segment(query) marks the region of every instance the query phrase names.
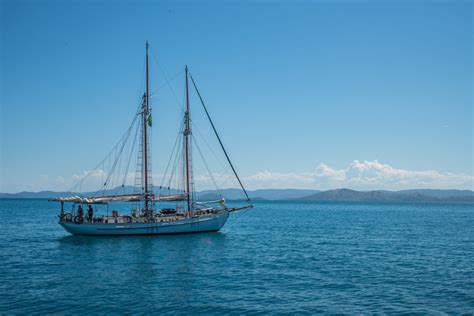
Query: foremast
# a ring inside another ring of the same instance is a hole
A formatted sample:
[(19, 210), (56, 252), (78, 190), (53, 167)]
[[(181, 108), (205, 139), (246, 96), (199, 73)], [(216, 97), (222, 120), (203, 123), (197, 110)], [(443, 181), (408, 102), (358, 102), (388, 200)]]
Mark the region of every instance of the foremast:
[(150, 202), (150, 193), (148, 181), (148, 159), (149, 161), (148, 152), (148, 125), (150, 121), (149, 92), (149, 62), (148, 51), (149, 45), (147, 40), (146, 45), (146, 91), (144, 95), (142, 108), (143, 132), (143, 166), (142, 170), (143, 188), (144, 201), (145, 203), (144, 210), (149, 212), (150, 208), (149, 206)]
[(184, 128), (185, 153), (185, 179), (187, 202), (187, 213), (188, 217), (192, 217), (192, 201), (191, 197), (190, 176), (190, 138), (191, 134), (190, 117), (189, 96), (188, 89), (188, 68), (186, 64), (185, 68), (186, 94), (186, 104)]

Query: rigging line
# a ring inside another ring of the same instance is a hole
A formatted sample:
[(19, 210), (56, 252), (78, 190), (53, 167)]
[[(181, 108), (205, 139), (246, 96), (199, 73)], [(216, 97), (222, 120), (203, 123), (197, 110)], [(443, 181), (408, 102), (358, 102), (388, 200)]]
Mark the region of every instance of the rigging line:
[(137, 118), (138, 117), (135, 117), (130, 126), (126, 131), (124, 134), (116, 144), (109, 152), (104, 158), (102, 161), (101, 161), (90, 171), (77, 183), (72, 186), (68, 191), (72, 191), (79, 186), (80, 186), (82, 191), (82, 185), (85, 180), (95, 171), (101, 166), (103, 166), (105, 162), (111, 155), (117, 147), (121, 144), (131, 128), (135, 122)]
[[(192, 119), (190, 119), (190, 123), (193, 131), (196, 131), (207, 146), (213, 154), (221, 166), (222, 166), (224, 170), (225, 168), (215, 152), (211, 147), (201, 132), (198, 126), (195, 124), (194, 123)], [(184, 90), (183, 95), (183, 99), (182, 104), (184, 104), (186, 99), (186, 93)], [(180, 108), (184, 115), (185, 113), (185, 112), (183, 108)]]
[[(104, 192), (105, 192), (108, 183), (114, 171), (117, 164), (118, 160), (120, 157), (127, 142), (132, 130), (132, 126), (134, 125), (136, 118), (135, 118), (132, 124), (128, 129), (126, 134), (123, 138), (122, 145), (119, 152), (117, 152), (118, 146), (116, 146), (114, 150), (115, 154), (115, 159), (111, 169), (110, 170), (103, 186)], [(96, 193), (100, 191), (99, 189)]]
[(226, 157), (228, 162), (232, 169), (243, 191), (247, 198), (247, 201), (250, 201), (250, 199), (247, 192), (244, 187), (237, 173), (234, 168), (221, 140), (219, 136), (211, 118), (208, 112), (200, 93), (191, 74), (190, 73), (190, 77), (194, 87), (198, 95), (202, 105), (209, 120), (213, 130)]
[[(150, 94), (150, 98), (151, 97), (156, 93), (163, 88), (169, 84), (166, 82), (160, 86)], [(179, 72), (173, 76), (169, 79), (169, 83), (170, 82), (174, 81), (177, 77), (183, 73), (183, 71), (181, 71)]]
[[(154, 53), (153, 48), (150, 47), (150, 54), (153, 58), (153, 59), (157, 64), (159, 69), (165, 80), (165, 84), (164, 84), (151, 94), (152, 95), (155, 93), (164, 86), (167, 85), (170, 89), (177, 103), (177, 105), (184, 115), (185, 111), (184, 109), (185, 97), (185, 93), (183, 93), (183, 100), (181, 103), (178, 99), (175, 93), (173, 88), (170, 83), (172, 81), (177, 77), (183, 73), (183, 71), (181, 71), (169, 80), (168, 80), (163, 68), (156, 58)], [(194, 124), (192, 120), (190, 120), (190, 123), (193, 129), (197, 131), (202, 136), (200, 132), (198, 127)], [(217, 156), (214, 152), (215, 157), (217, 158)], [(222, 166), (222, 163), (217, 159), (221, 164)], [(209, 148), (211, 147), (207, 144)]]
[[(114, 180), (118, 182), (120, 177), (121, 173), (120, 173), (122, 169), (124, 161), (123, 156), (120, 156), (119, 159), (118, 166), (117, 171), (118, 169), (117, 175)], [(126, 149), (129, 144), (128, 140), (127, 143), (125, 145)], [(118, 192), (120, 189), (118, 186), (115, 191)]]
[(159, 69), (163, 76), (173, 95), (181, 109), (184, 113), (184, 109), (180, 103), (171, 85), (169, 80), (168, 80), (166, 75), (163, 69), (155, 56), (153, 49), (149, 49), (151, 50), (151, 54), (154, 60), (157, 64)]
[[(178, 165), (180, 161), (181, 152), (178, 150), (176, 150), (175, 158), (173, 164), (173, 168), (172, 166), (170, 177), (168, 183), (168, 187), (169, 189), (173, 180), (174, 175), (177, 169)], [(180, 148), (182, 145), (182, 139), (181, 137), (177, 138), (179, 139), (178, 147)], [(177, 181), (177, 185), (179, 185), (179, 178)], [(179, 174), (180, 173), (177, 173), (177, 177)]]
[(219, 187), (218, 187), (213, 175), (212, 174), (206, 161), (205, 160), (200, 148), (195, 138), (194, 139), (194, 135), (192, 135), (192, 139), (194, 140), (194, 143), (197, 148), (201, 158), (206, 168), (213, 183), (220, 196), (222, 197), (222, 193)]
[(223, 187), (229, 180), (230, 179), (232, 178), (232, 174), (229, 174), (227, 178), (221, 183), (221, 187)]
[(139, 126), (138, 124), (135, 133), (134, 139), (132, 147), (130, 151), (130, 153), (127, 165), (124, 176), (122, 183), (123, 186), (125, 183), (129, 168), (131, 161), (132, 155), (133, 157), (134, 149), (136, 144), (138, 132), (139, 130)]
[(153, 159), (152, 154), (151, 144), (153, 144), (153, 134), (151, 128), (149, 131), (148, 144), (147, 149), (148, 147), (148, 155), (149, 159), (148, 164), (149, 177), (148, 178), (149, 186), (151, 189), (152, 194), (154, 194), (153, 183), (153, 174), (152, 163)]
[(181, 125), (178, 130), (174, 145), (173, 146), (172, 152), (171, 152), (165, 172), (162, 178), (162, 180), (160, 185), (162, 188), (164, 184), (168, 174), (169, 166), (171, 162), (175, 156), (175, 151), (177, 156), (177, 154), (179, 150), (180, 138), (182, 127), (182, 125)]
[(174, 144), (173, 147), (171, 154), (166, 167), (162, 180), (160, 184), (160, 187), (162, 187), (164, 183), (165, 178), (167, 177), (169, 168), (171, 161), (174, 156), (175, 151), (177, 148), (178, 141), (179, 139), (180, 133), (178, 133)]
[(146, 74), (145, 76), (146, 62), (146, 57), (144, 57), (143, 60), (141, 72), (141, 76), (139, 88), (138, 102), (140, 105), (141, 107), (143, 97), (143, 93), (145, 84), (145, 80)]
[(248, 209), (249, 210), (251, 209), (250, 208), (243, 210), (244, 211), (237, 213), (239, 214), (236, 214), (233, 220), (233, 222), (235, 222), (240, 219), (243, 215), (247, 213)]
[(125, 192), (125, 184), (127, 180), (129, 167), (130, 165), (132, 156), (133, 156), (135, 145), (137, 134), (136, 128), (134, 128), (135, 132), (134, 134), (132, 130), (132, 132), (133, 138), (131, 135), (131, 140), (127, 146), (125, 152), (128, 153), (127, 158), (125, 158), (124, 164), (124, 168), (120, 170), (122, 171), (121, 176), (123, 173), (123, 178), (120, 183), (122, 188), (122, 191)]
[(220, 164), (224, 171), (226, 168), (219, 158), (218, 156), (206, 140), (205, 138), (200, 131), (200, 130), (193, 125), (193, 129), (194, 127), (200, 137), (203, 141), (210, 151), (214, 156), (219, 164)]
[[(163, 188), (167, 188), (168, 193), (171, 189), (171, 185), (174, 184), (173, 181), (174, 176), (179, 160), (180, 152), (178, 148), (182, 147), (181, 146), (181, 139), (179, 133), (178, 136), (176, 140), (176, 145), (174, 149), (170, 158), (169, 162), (172, 167), (170, 169), (167, 165), (167, 171), (165, 175), (163, 176), (161, 186)], [(178, 189), (177, 186), (176, 189)], [(169, 175), (168, 173), (169, 170)]]
[[(181, 130), (183, 129), (184, 123), (185, 122), (182, 122), (177, 135), (177, 140), (176, 149), (174, 153), (173, 152), (174, 157), (174, 161), (173, 164), (169, 178), (168, 185), (168, 189), (170, 189), (174, 176), (175, 173), (178, 167), (180, 161), (181, 153), (180, 148), (182, 147), (183, 137), (180, 137), (182, 133)], [(176, 189), (179, 189), (179, 180), (176, 180)], [(179, 171), (175, 174), (179, 175)]]

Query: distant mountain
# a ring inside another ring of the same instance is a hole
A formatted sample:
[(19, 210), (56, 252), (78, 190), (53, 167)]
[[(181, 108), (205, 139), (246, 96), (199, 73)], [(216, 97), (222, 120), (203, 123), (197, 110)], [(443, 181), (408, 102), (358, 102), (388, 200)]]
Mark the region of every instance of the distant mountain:
[(205, 194), (197, 194), (197, 199), (200, 200), (205, 200), (209, 201), (214, 200), (219, 200), (223, 197), (222, 196), (216, 193), (207, 193)]
[[(256, 201), (261, 200), (289, 200), (312, 201), (367, 201), (390, 202), (467, 202), (474, 203), (474, 192), (469, 190), (453, 190), (421, 189), (394, 191), (379, 190), (369, 191), (357, 191), (349, 189), (340, 189), (323, 191), (311, 190), (287, 189), (262, 189), (258, 190), (248, 191), (250, 198)], [(79, 195), (85, 197), (97, 195), (97, 192), (86, 192), (81, 194), (72, 192), (64, 192), (43, 191), (39, 192), (0, 193), (0, 198), (49, 198), (61, 196), (66, 196)], [(230, 188), (232, 189), (214, 190), (208, 190), (196, 192), (197, 199), (202, 200), (216, 200), (223, 197), (229, 200), (237, 200), (246, 199), (241, 189)], [(130, 186), (126, 186), (99, 192), (104, 195), (123, 194), (134, 193), (134, 187)], [(178, 190), (155, 187), (153, 192), (167, 194), (175, 194)]]
[(347, 189), (337, 189), (320, 192), (304, 197), (298, 199), (296, 200), (313, 201), (362, 201), (366, 202), (370, 201), (387, 202), (474, 202), (474, 192), (467, 190), (430, 190), (426, 189), (418, 190), (388, 191), (381, 190), (371, 191), (358, 191)]
[(256, 198), (258, 197), (270, 200), (284, 200), (300, 198), (306, 196), (320, 192), (319, 190), (315, 190), (285, 189), (261, 189), (257, 190), (251, 191), (250, 198)]
[[(247, 191), (251, 199), (268, 200), (286, 200), (290, 199), (301, 198), (318, 192), (320, 191), (315, 190), (310, 190), (288, 189), (258, 189), (260, 190)], [(230, 188), (232, 189), (224, 189), (219, 191), (213, 190), (209, 190), (198, 192), (197, 197), (204, 196), (211, 194), (219, 196), (219, 192), (227, 199), (234, 200), (243, 199), (246, 197), (241, 189)]]
[(240, 189), (231, 188), (229, 189), (225, 189), (217, 191), (218, 190), (206, 190), (198, 192), (196, 194), (199, 199), (220, 199), (222, 194), (223, 198), (235, 200), (242, 199), (246, 198), (242, 190)]

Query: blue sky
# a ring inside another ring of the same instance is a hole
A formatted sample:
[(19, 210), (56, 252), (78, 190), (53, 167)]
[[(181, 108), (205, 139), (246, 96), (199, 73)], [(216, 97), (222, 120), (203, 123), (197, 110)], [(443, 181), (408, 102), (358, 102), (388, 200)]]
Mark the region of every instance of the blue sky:
[[(23, 190), (68, 189), (77, 176), (94, 167), (108, 152), (128, 127), (142, 93), (144, 42), (149, 39), (152, 48), (151, 91), (166, 82), (155, 57), (167, 78), (171, 78), (188, 64), (200, 88), (238, 170), (250, 188), (279, 187), (319, 188), (350, 187), (358, 189), (384, 188), (391, 189), (428, 187), (443, 188), (473, 188), (473, 1), (225, 1), (46, 1), (3, 0), (1, 4), (2, 75), (1, 80), (1, 192), (14, 192)], [(173, 140), (179, 114), (173, 94), (166, 86), (153, 96), (154, 172), (159, 174), (170, 155), (162, 153)], [(182, 99), (182, 74), (172, 81), (175, 93)], [(201, 174), (196, 170), (197, 184)]]

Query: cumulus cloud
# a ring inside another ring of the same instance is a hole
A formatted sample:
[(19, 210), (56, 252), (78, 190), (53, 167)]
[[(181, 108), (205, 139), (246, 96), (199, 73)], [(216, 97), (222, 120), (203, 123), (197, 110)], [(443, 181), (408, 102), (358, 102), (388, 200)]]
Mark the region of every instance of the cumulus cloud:
[(266, 171), (261, 171), (251, 176), (245, 177), (244, 181), (250, 188), (295, 188), (318, 189), (327, 189), (344, 187), (362, 190), (379, 189), (391, 189), (393, 190), (415, 188), (437, 188), (444, 189), (448, 188), (467, 189), (474, 189), (474, 176), (466, 174), (443, 172), (432, 170), (408, 170), (396, 168), (389, 165), (381, 163), (376, 160), (372, 161), (362, 161), (354, 160), (344, 169), (337, 169), (333, 168), (321, 162), (313, 171), (298, 173), (283, 173)]
[[(247, 189), (275, 188), (317, 189), (322, 190), (340, 188), (349, 188), (359, 190), (366, 190), (379, 189), (396, 190), (416, 188), (451, 189), (467, 189), (474, 190), (474, 176), (468, 174), (445, 172), (433, 170), (409, 170), (397, 168), (377, 161), (365, 161), (353, 160), (346, 168), (338, 169), (323, 163), (318, 164), (314, 169), (307, 172), (278, 172), (263, 170), (251, 175), (240, 177)], [(11, 192), (17, 192), (23, 190), (39, 191), (44, 190), (53, 190), (57, 191), (70, 190), (82, 192), (99, 190), (109, 176), (106, 171), (98, 169), (91, 171), (86, 171), (70, 176), (56, 176), (40, 175), (36, 181), (30, 181), (27, 187), (23, 184), (12, 187)], [(221, 188), (238, 187), (238, 183), (230, 170), (222, 173), (213, 173), (212, 177), (207, 174), (196, 173), (194, 179), (196, 190), (215, 189), (214, 181)], [(109, 178), (108, 187), (120, 186), (124, 179), (124, 174)], [(133, 185), (135, 181), (135, 172), (130, 172), (125, 177), (125, 185)], [(154, 185), (162, 184), (163, 175), (155, 173), (153, 177)], [(176, 186), (177, 179), (171, 183), (172, 188)], [(168, 185), (169, 180), (165, 179), (164, 186)]]

